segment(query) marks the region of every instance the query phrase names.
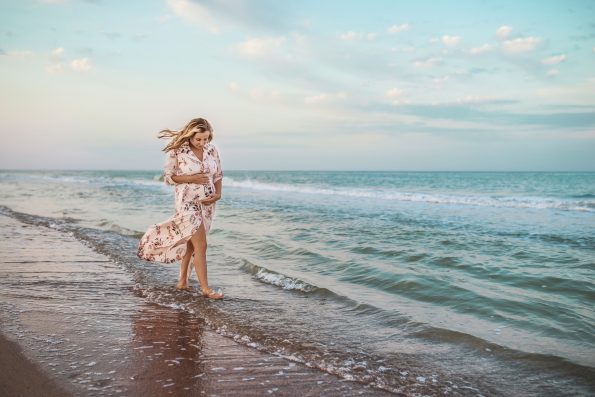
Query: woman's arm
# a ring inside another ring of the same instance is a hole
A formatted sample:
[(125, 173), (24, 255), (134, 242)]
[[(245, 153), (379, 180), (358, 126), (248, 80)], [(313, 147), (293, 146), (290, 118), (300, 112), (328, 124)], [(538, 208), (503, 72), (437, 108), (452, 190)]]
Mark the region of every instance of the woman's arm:
[(216, 195), (220, 198), (222, 193), (222, 179), (219, 179), (215, 184)]
[(215, 182), (215, 187), (216, 191), (214, 195), (209, 197), (206, 199), (201, 201), (202, 204), (207, 205), (213, 204), (221, 198), (222, 188), (222, 180), (220, 179)]
[(185, 175), (172, 175), (170, 178), (176, 183), (193, 183), (204, 184), (209, 182), (209, 177), (205, 174), (199, 173), (201, 174)]
[(215, 159), (217, 164), (215, 173), (213, 176), (213, 180), (215, 187), (215, 194), (205, 200), (201, 201), (202, 204), (208, 205), (212, 204), (220, 199), (222, 194), (222, 183), (223, 173), (221, 168), (221, 164), (219, 154), (217, 149), (215, 147)]

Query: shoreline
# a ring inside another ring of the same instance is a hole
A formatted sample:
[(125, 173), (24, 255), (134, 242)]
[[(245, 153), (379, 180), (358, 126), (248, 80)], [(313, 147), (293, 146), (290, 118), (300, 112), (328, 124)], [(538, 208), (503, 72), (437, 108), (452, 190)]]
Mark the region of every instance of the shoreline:
[(131, 275), (105, 256), (94, 251), (70, 235), (42, 226), (27, 224), (0, 214), (0, 248), (3, 254), (0, 260), (0, 347), (2, 351), (0, 389), (6, 395), (26, 396), (81, 395), (246, 395), (354, 396), (359, 395), (389, 396), (394, 394), (344, 379), (240, 344), (211, 330), (199, 315), (149, 303), (134, 293)]
[(72, 392), (65, 389), (56, 382), (51, 375), (44, 371), (39, 365), (32, 361), (26, 356), (18, 343), (7, 338), (4, 334), (0, 332), (0, 395), (4, 396), (51, 397), (60, 397), (71, 396)]

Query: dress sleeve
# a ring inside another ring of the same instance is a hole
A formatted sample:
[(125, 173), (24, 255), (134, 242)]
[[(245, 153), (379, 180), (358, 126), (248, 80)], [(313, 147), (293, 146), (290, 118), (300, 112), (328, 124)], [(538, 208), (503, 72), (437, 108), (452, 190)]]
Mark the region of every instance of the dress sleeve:
[(168, 185), (175, 185), (176, 183), (171, 177), (178, 174), (179, 169), (176, 155), (175, 150), (170, 150), (167, 154), (164, 170), (163, 177), (164, 175), (164, 183)]
[(216, 170), (214, 175), (213, 176), (213, 183), (215, 183), (223, 178), (223, 172), (222, 170), (220, 157), (218, 148), (214, 146), (214, 156), (216, 163)]

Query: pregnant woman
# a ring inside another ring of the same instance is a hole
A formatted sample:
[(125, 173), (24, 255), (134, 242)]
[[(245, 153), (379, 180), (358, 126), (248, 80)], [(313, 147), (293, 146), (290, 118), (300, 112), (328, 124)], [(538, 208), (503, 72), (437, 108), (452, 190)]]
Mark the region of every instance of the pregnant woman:
[(175, 185), (175, 214), (165, 222), (152, 225), (140, 240), (137, 255), (144, 260), (166, 263), (181, 262), (177, 288), (186, 290), (191, 272), (189, 264), (193, 256), (195, 269), (203, 296), (208, 298), (222, 299), (224, 295), (208, 287), (206, 254), (207, 246), (206, 237), (210, 229), (215, 213), (215, 204), (221, 197), (223, 173), (221, 167), (219, 153), (215, 145), (211, 142), (213, 138), (213, 130), (207, 119), (197, 118), (187, 123), (181, 131), (162, 130), (158, 138), (172, 138), (163, 150), (168, 154), (164, 172), (164, 182), (169, 185)]

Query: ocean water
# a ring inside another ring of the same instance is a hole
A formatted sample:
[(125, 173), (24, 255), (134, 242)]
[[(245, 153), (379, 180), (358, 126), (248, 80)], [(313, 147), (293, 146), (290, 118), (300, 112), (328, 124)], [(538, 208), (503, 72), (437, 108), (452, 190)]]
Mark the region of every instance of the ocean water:
[(174, 211), (173, 189), (159, 180), (160, 170), (150, 171), (0, 171), (0, 213), (67, 231), (119, 263), (134, 275), (135, 289), (149, 301), (205, 317), (213, 329), (244, 344), (344, 377), (388, 390), (406, 392), (405, 384), (431, 385), (452, 395), (587, 395), (595, 393), (595, 172), (313, 172), (227, 171), (209, 240), (208, 261), (209, 285), (222, 288), (227, 299), (203, 305), (199, 296), (174, 292), (179, 266), (150, 263), (136, 259), (136, 243), (150, 224), (166, 220)]

